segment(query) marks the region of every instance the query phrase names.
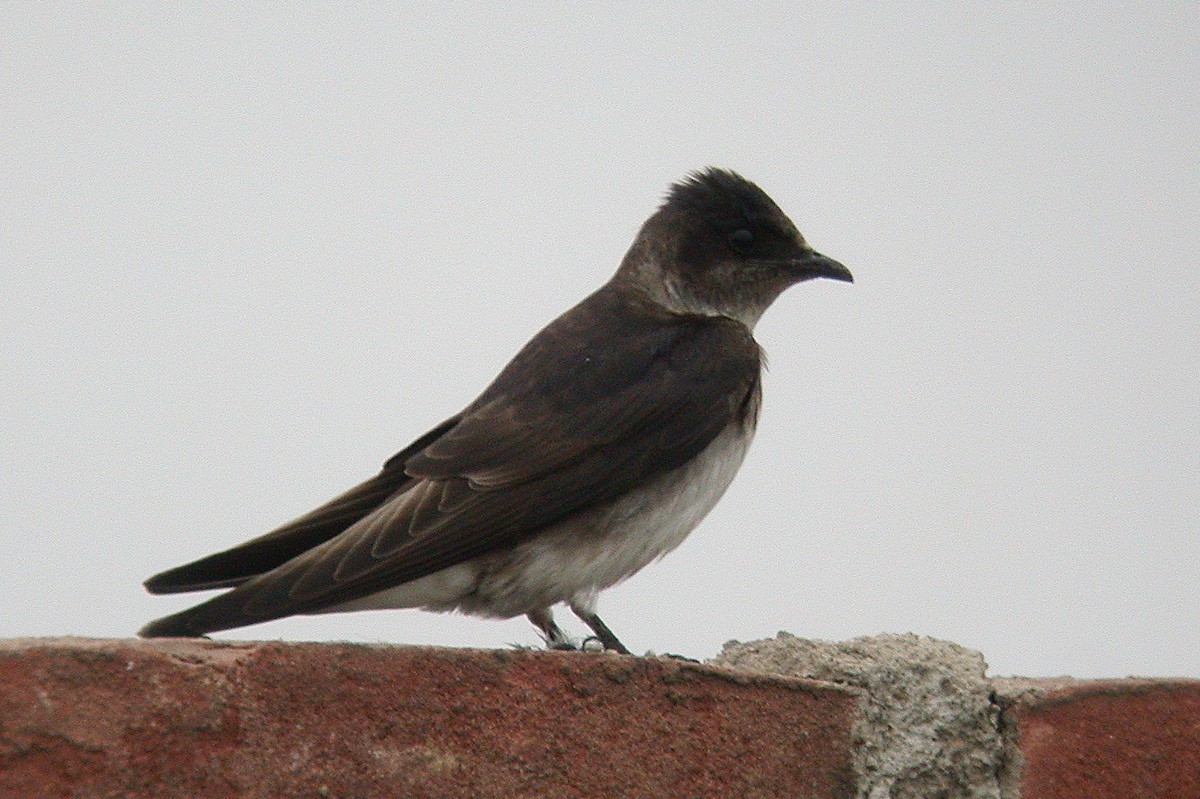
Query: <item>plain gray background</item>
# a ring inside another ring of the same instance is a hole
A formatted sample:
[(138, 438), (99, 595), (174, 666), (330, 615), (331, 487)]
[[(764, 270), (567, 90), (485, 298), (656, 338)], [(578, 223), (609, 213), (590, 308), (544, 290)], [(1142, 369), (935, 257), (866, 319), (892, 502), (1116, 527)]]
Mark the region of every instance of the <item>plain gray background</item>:
[[(817, 248), (849, 265), (858, 283), (811, 282), (783, 295), (756, 330), (771, 359), (758, 441), (722, 504), (679, 550), (603, 597), (601, 614), (632, 649), (711, 656), (725, 640), (765, 637), (781, 629), (819, 639), (914, 630), (983, 650), (996, 674), (1199, 674), (1200, 282), (1200, 7), (1189, 1), (1099, 8), (1090, 3), (1001, 7), (981, 4), (669, 5), (395, 7), (297, 4), (4, 5), (0, 53), (0, 382), (0, 635), (121, 636), (200, 597), (148, 597), (138, 585), (149, 574), (262, 533), (373, 474), (390, 454), (473, 398), (530, 335), (606, 279), (671, 182), (708, 164), (737, 169), (770, 192)], [(223, 635), (488, 646), (538, 643), (530, 625), (398, 611), (284, 620)]]

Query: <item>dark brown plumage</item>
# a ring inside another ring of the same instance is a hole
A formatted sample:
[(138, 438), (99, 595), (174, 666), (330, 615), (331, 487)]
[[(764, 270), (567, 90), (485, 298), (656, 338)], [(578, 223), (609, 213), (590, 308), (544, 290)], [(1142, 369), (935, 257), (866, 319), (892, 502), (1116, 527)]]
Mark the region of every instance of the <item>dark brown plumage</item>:
[[(706, 170), (677, 185), (642, 230), (614, 279), (535, 335), (476, 401), (389, 459), (379, 474), (320, 508), (258, 539), (149, 578), (145, 586), (156, 594), (226, 587), (234, 589), (143, 628), (143, 636), (192, 636), (292, 615), (344, 608), (415, 606), (499, 616), (528, 614), (554, 646), (568, 643), (550, 616), (549, 605), (566, 600), (609, 647), (625, 650), (594, 612), (595, 595), (677, 544), (720, 495), (745, 451), (756, 420), (762, 360), (750, 326), (786, 286), (816, 275), (850, 280), (844, 267), (812, 252), (777, 206), (757, 187), (727, 170)], [(655, 515), (653, 504), (659, 498), (670, 513)], [(636, 497), (637, 508), (622, 509), (627, 497)], [(623, 520), (636, 515), (640, 528)]]

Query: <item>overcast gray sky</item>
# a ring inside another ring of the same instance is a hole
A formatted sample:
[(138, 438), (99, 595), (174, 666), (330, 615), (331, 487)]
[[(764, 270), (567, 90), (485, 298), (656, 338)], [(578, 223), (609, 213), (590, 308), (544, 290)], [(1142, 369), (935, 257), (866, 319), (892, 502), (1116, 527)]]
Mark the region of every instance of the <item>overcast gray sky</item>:
[[(607, 279), (669, 183), (706, 164), (736, 168), (771, 194), (817, 248), (850, 266), (858, 282), (802, 284), (776, 302), (756, 331), (771, 360), (757, 442), (727, 497), (679, 550), (603, 596), (601, 614), (631, 648), (709, 657), (726, 641), (790, 632), (831, 640), (885, 631), (940, 636), (983, 651), (996, 674), (1200, 674), (1200, 269), (1200, 5), (1189, 2), (1142, 4), (856, 4), (630, 5), (397, 7), (307, 4), (5, 4), (0, 52), (0, 384), (0, 635), (123, 636), (199, 597), (148, 597), (139, 584), (149, 574), (262, 533), (373, 474), (389, 455), (473, 398), (532, 333)], [(282, 620), (220, 637), (366, 640), (480, 646), (538, 643), (529, 624), (396, 611)]]

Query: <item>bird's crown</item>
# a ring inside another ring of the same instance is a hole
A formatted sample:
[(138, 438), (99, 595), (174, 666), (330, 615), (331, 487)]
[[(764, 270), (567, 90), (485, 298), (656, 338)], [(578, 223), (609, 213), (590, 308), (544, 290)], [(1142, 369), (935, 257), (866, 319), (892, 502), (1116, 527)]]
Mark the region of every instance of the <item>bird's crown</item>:
[(767, 218), (773, 219), (782, 216), (782, 212), (764, 191), (755, 184), (730, 170), (712, 167), (693, 172), (671, 187), (661, 207), (666, 211), (673, 211), (701, 217), (720, 226), (724, 226)]

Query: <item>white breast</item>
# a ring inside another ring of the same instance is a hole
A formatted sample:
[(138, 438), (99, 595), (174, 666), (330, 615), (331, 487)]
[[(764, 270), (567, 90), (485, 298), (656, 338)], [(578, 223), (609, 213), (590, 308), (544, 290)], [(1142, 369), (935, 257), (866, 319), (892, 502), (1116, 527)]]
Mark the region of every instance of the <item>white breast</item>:
[(711, 510), (729, 486), (742, 463), (753, 436), (753, 426), (733, 423), (691, 462), (636, 489), (608, 505), (574, 516), (515, 548), (500, 567), (482, 577), (473, 596), (460, 605), (463, 610), (484, 615), (511, 616), (567, 600), (583, 607), (591, 606), (597, 593), (627, 578), (677, 547)]

